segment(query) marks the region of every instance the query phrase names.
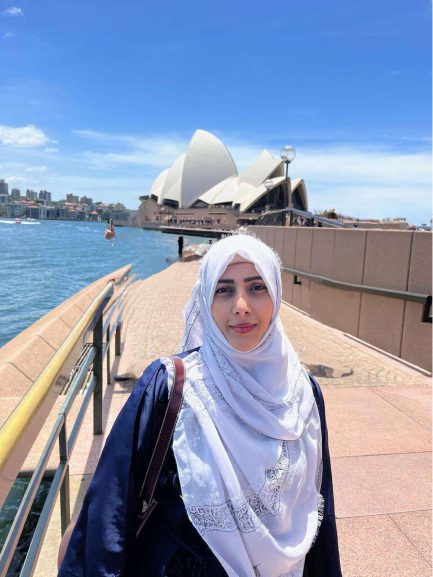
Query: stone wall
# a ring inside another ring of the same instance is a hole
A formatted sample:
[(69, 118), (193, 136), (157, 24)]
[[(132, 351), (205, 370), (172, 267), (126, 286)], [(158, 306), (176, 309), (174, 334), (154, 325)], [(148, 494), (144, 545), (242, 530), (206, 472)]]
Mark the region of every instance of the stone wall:
[[(338, 281), (428, 295), (432, 295), (432, 236), (431, 232), (317, 228), (253, 226), (248, 228), (279, 253), (285, 267)], [(295, 284), (294, 275), (286, 272), (283, 276), (283, 299), (321, 322), (339, 329), (407, 361), (430, 371), (432, 367), (431, 350), (431, 324), (421, 322), (423, 307), (422, 303), (368, 293), (331, 287), (302, 277), (296, 279), (299, 284)]]
[[(16, 398), (22, 397), (27, 391), (54, 355), (94, 299), (111, 278), (121, 278), (125, 274), (126, 266), (99, 279), (81, 290), (59, 305), (3, 346), (0, 350), (0, 371), (1, 397), (10, 396)], [(70, 367), (66, 367), (65, 372), (72, 368), (73, 362)], [(83, 349), (80, 343), (79, 350)]]

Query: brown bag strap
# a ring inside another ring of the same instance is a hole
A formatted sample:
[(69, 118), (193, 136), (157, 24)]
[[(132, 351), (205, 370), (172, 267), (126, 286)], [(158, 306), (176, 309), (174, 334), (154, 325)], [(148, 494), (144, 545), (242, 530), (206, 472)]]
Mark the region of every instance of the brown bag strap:
[(175, 369), (175, 375), (174, 382), (158, 436), (145, 477), (142, 488), (140, 492), (140, 499), (142, 503), (142, 510), (139, 516), (140, 521), (137, 535), (139, 534), (151, 512), (155, 506), (156, 502), (153, 496), (163, 463), (168, 450), (182, 401), (183, 395), (183, 389), (185, 378), (183, 361), (178, 357), (172, 357)]

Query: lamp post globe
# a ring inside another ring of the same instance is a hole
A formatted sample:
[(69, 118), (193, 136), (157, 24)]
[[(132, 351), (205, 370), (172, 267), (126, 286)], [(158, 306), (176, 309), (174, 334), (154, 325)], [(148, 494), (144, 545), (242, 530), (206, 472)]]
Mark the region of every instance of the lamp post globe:
[(280, 155), (280, 157), (284, 162), (289, 163), (293, 161), (296, 156), (296, 151), (294, 147), (290, 145), (287, 145), (282, 148)]
[(270, 208), (269, 198), (270, 192), (274, 185), (273, 181), (270, 179), (266, 179), (263, 184), (267, 191), (266, 199), (265, 212), (267, 212)]
[(266, 179), (263, 184), (268, 191), (272, 189), (274, 183), (273, 182), (271, 179)]

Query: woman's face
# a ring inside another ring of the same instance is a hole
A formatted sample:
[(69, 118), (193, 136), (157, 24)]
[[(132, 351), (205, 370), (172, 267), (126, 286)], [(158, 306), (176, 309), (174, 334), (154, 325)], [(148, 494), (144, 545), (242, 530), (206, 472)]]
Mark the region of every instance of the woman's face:
[(232, 347), (239, 351), (246, 352), (256, 347), (267, 330), (272, 320), (273, 304), (266, 285), (252, 263), (236, 255), (219, 279), (216, 288), (211, 309), (212, 315), (220, 330)]

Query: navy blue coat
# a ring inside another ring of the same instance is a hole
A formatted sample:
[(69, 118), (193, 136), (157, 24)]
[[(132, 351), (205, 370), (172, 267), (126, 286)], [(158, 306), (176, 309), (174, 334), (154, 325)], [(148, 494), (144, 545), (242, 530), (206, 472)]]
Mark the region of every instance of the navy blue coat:
[[(225, 577), (226, 573), (214, 555), (188, 519), (181, 495), (174, 456), (170, 448), (158, 482), (156, 493), (158, 504), (138, 539), (135, 538), (139, 505), (139, 493), (168, 399), (166, 368), (158, 359), (148, 367), (138, 382), (112, 428), (86, 496), (59, 573), (58, 577), (206, 577)], [(322, 493), (325, 504), (324, 517), (317, 538), (306, 558), (304, 577), (341, 577), (335, 520), (332, 481), (323, 398), (316, 382), (311, 380), (321, 418), (323, 447), (323, 468)]]

